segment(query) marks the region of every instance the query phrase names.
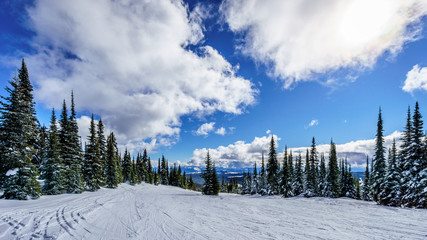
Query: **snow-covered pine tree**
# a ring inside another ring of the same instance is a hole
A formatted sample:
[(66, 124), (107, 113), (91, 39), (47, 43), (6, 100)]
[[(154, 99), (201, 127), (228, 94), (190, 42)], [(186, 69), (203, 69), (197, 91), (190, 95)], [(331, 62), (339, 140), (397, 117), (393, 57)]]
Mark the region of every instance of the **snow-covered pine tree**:
[(385, 150), (384, 146), (383, 127), (383, 122), (381, 112), (381, 107), (379, 110), (377, 126), (376, 140), (375, 151), (373, 160), (373, 167), (371, 175), (372, 179), (372, 196), (374, 201), (379, 202), (379, 195), (382, 191), (381, 187), (385, 181), (386, 169)]
[(27, 68), (23, 58), (21, 68), (19, 71), (18, 77), (14, 77), (10, 83), (11, 87), (7, 87), (6, 91), (10, 96), (4, 97), (1, 103), (0, 130), (0, 180), (4, 190), (3, 197), (7, 198), (24, 199), (31, 197), (35, 198), (40, 196), (41, 190), (39, 183), (36, 180), (37, 170), (33, 163), (33, 157), (37, 155), (36, 149), (38, 128), (32, 92), (33, 88), (30, 82)]
[(320, 165), (319, 178), (318, 184), (319, 194), (321, 196), (325, 196), (326, 178), (326, 171), (325, 158), (323, 153), (322, 152), (321, 157)]
[(279, 188), (279, 178), (278, 174), (280, 169), (279, 168), (276, 151), (275, 142), (273, 136), (271, 138), (269, 156), (267, 164), (267, 191), (269, 195), (272, 195), (280, 193)]
[(242, 189), (241, 193), (242, 195), (247, 194), (251, 193), (250, 192), (250, 185), (248, 185), (248, 183), (249, 177), (247, 172), (243, 171), (242, 176)]
[(103, 164), (100, 158), (99, 149), (99, 145), (97, 139), (97, 133), (94, 118), (92, 113), (92, 116), (89, 131), (90, 133), (88, 137), (85, 152), (84, 162), (83, 167), (83, 174), (86, 185), (89, 191), (97, 191), (100, 187), (104, 185), (103, 172)]
[(346, 165), (346, 179), (347, 193), (347, 197), (354, 198), (352, 199), (357, 199), (357, 191), (355, 183), (355, 179), (356, 180), (353, 176), (351, 172), (351, 166), (349, 163), (348, 165), (347, 158), (345, 163)]
[(384, 183), (382, 187), (382, 191), (380, 195), (379, 203), (383, 205), (392, 206), (400, 206), (401, 202), (400, 189), (400, 184), (401, 176), (399, 168), (398, 170), (397, 156), (397, 152), (395, 140), (393, 139), (392, 147), (389, 149), (388, 158), (387, 174)]
[(293, 188), (294, 184), (293, 184), (295, 180), (294, 172), (293, 155), (292, 150), (289, 151), (288, 160), (288, 165), (289, 175), (289, 179), (291, 186), (293, 192), (294, 192)]
[(146, 172), (146, 168), (144, 166), (143, 160), (141, 155), (138, 153), (136, 161), (136, 174), (137, 172), (138, 183), (142, 183), (140, 182), (145, 181), (145, 178), (147, 174)]
[(298, 156), (297, 161), (295, 166), (294, 177), (295, 175), (295, 180), (293, 184), (294, 194), (297, 196), (304, 192), (304, 181), (302, 165), (302, 160), (301, 151)]
[(291, 170), (288, 164), (289, 163), (288, 160), (287, 148), (285, 145), (285, 150), (284, 155), (282, 172), (281, 177), (281, 190), (282, 196), (286, 198), (294, 196), (291, 179)]
[(216, 166), (215, 165), (215, 161), (213, 161), (212, 164), (212, 191), (213, 195), (218, 195), (220, 190), (220, 186), (219, 181), (217, 174)]
[(118, 172), (118, 153), (117, 155), (118, 150), (116, 140), (113, 132), (111, 132), (107, 139), (107, 145), (105, 159), (105, 180), (107, 187), (112, 188), (116, 188), (119, 183), (119, 177), (117, 176)]
[[(216, 195), (219, 193), (215, 193), (214, 188), (214, 184), (215, 178), (214, 180), (214, 175), (213, 171), (214, 169), (212, 161), (210, 157), (209, 151), (208, 150), (205, 162), (206, 165), (205, 168), (202, 173), (202, 178), (204, 179), (204, 183), (202, 187), (202, 193), (206, 195)], [(219, 182), (218, 185), (219, 187)]]
[(152, 171), (151, 166), (151, 164), (148, 158), (146, 149), (144, 149), (142, 157), (142, 163), (144, 175), (143, 181), (150, 183), (151, 183), (150, 179), (150, 175)]
[(412, 120), (412, 126), (411, 143), (408, 150), (409, 153), (410, 167), (408, 172), (406, 172), (409, 178), (409, 182), (405, 182), (405, 187), (407, 191), (403, 197), (404, 205), (410, 207), (422, 207), (427, 208), (427, 159), (424, 159), (425, 154), (424, 153), (425, 147), (423, 146), (424, 142), (423, 141), (424, 137), (422, 116), (420, 112), (418, 102), (416, 102)]
[(104, 179), (105, 177), (105, 166), (104, 168), (105, 160), (106, 144), (106, 140), (104, 132), (104, 125), (101, 118), (100, 118), (97, 125), (97, 141), (99, 150), (98, 152), (99, 156), (98, 156), (101, 161), (102, 167), (102, 175)]
[(163, 185), (168, 185), (169, 183), (169, 177), (168, 164), (164, 156), (162, 154), (161, 166), (160, 177), (162, 186)]
[(369, 158), (367, 155), (366, 162), (366, 167), (365, 174), (362, 187), (362, 197), (361, 195), (362, 200), (367, 201), (372, 201), (371, 194), (370, 178), (369, 167)]
[(259, 189), (258, 193), (262, 195), (264, 195), (268, 194), (267, 185), (267, 179), (265, 167), (264, 153), (262, 150), (262, 161), (261, 168), (259, 176), (260, 180), (259, 181)]
[(257, 170), (256, 162), (255, 161), (252, 177), (251, 188), (251, 192), (249, 193), (253, 194), (257, 194), (259, 190), (259, 176)]
[(82, 172), (82, 150), (77, 121), (76, 116), (75, 106), (74, 99), (74, 94), (75, 93), (71, 92), (71, 112), (69, 117), (68, 126), (68, 132), (69, 130), (68, 139), (68, 144), (70, 152), (68, 158), (69, 156), (69, 164), (70, 162), (69, 168), (70, 168), (65, 180), (66, 184), (65, 188), (67, 192), (74, 193), (81, 193), (84, 189), (84, 182)]
[(401, 204), (404, 205), (407, 203), (405, 196), (410, 193), (408, 191), (408, 186), (410, 185), (412, 178), (411, 179), (410, 168), (411, 170), (413, 160), (410, 151), (411, 146), (412, 142), (412, 122), (411, 115), (410, 106), (408, 106), (406, 124), (401, 137), (401, 144), (398, 158), (399, 166), (401, 173), (400, 189), (401, 193)]
[(131, 177), (132, 166), (130, 154), (126, 147), (123, 157), (122, 168), (123, 182), (129, 182), (130, 184), (131, 179), (132, 175)]
[(309, 187), (310, 182), (312, 182), (310, 178), (311, 177), (310, 172), (311, 172), (310, 167), (311, 169), (310, 162), (310, 158), (309, 151), (310, 150), (306, 149), (305, 163), (304, 170), (304, 195)]
[(326, 180), (326, 184), (324, 194), (324, 196), (329, 197), (336, 198), (340, 196), (340, 188), (339, 177), (338, 162), (335, 143), (331, 140), (329, 156), (328, 169)]
[(307, 186), (305, 190), (304, 196), (306, 197), (310, 197), (317, 196), (319, 191), (318, 190), (318, 160), (315, 139), (313, 136), (312, 142), (309, 159), (309, 167), (307, 173)]
[(49, 195), (54, 195), (62, 193), (64, 186), (63, 187), (64, 179), (64, 166), (62, 162), (59, 145), (60, 145), (56, 123), (56, 118), (54, 109), (52, 109), (52, 113), (51, 118), (49, 134), (48, 155), (47, 160), (42, 168), (45, 181), (42, 188), (43, 192)]
[[(38, 133), (36, 151), (37, 153), (33, 159), (33, 163), (35, 166), (37, 170), (41, 171), (41, 167), (46, 160), (47, 158), (48, 135), (48, 131), (45, 125), (41, 126), (39, 123), (38, 129), (39, 127)], [(0, 187), (1, 189), (1, 185), (0, 183)]]

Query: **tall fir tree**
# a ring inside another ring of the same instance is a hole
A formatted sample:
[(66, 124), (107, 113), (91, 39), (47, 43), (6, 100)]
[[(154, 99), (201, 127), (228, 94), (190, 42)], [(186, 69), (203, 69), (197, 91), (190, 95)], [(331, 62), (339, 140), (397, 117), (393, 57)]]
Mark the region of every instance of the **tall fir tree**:
[(130, 154), (126, 148), (123, 156), (123, 160), (121, 166), (122, 164), (122, 170), (123, 182), (131, 182), (131, 178), (132, 166)]
[(367, 155), (366, 162), (366, 167), (365, 174), (363, 182), (362, 191), (362, 197), (361, 195), (362, 200), (368, 201), (372, 201), (371, 192), (370, 180), (369, 163), (369, 158)]
[(100, 157), (98, 139), (95, 121), (94, 120), (93, 113), (92, 116), (89, 131), (89, 137), (88, 135), (84, 160), (83, 171), (84, 178), (87, 188), (91, 191), (97, 191), (100, 187), (104, 185), (103, 171), (104, 171), (103, 167), (103, 163)]
[(212, 161), (210, 157), (209, 151), (208, 150), (205, 162), (205, 168), (202, 173), (202, 177), (204, 180), (204, 182), (202, 188), (202, 193), (206, 195), (216, 195), (214, 191), (214, 185), (213, 170), (213, 166)]
[(119, 163), (118, 150), (116, 140), (113, 132), (111, 132), (107, 139), (107, 145), (105, 159), (105, 180), (107, 187), (112, 188), (116, 188), (120, 182), (119, 180), (120, 180), (118, 176), (118, 161)]
[(304, 196), (308, 197), (312, 197), (318, 195), (318, 164), (317, 151), (316, 146), (315, 139), (313, 136), (312, 140), (311, 151), (310, 149), (309, 166), (307, 176), (307, 185)]
[(74, 93), (72, 90), (71, 95), (71, 106), (69, 119), (68, 124), (68, 132), (69, 130), (68, 139), (68, 144), (70, 152), (68, 158), (69, 156), (69, 167), (68, 172), (65, 177), (66, 181), (65, 187), (67, 192), (72, 193), (81, 193), (84, 189), (84, 182), (82, 172), (82, 150), (77, 121), (74, 98)]
[(259, 191), (259, 176), (258, 174), (256, 162), (255, 161), (252, 177), (251, 190), (251, 194), (257, 194)]
[(386, 170), (385, 150), (384, 146), (383, 127), (383, 122), (381, 112), (381, 107), (379, 110), (377, 126), (376, 143), (374, 153), (372, 175), (372, 196), (374, 201), (379, 201), (379, 195), (382, 191), (381, 187), (383, 186), (385, 180)]
[(324, 196), (329, 197), (336, 198), (340, 196), (339, 172), (338, 165), (338, 161), (337, 157), (336, 146), (335, 144), (331, 139), (329, 156), (328, 169), (326, 180), (326, 184), (324, 194)]
[(106, 140), (104, 130), (104, 125), (102, 121), (102, 119), (101, 118), (98, 122), (97, 127), (97, 140), (99, 151), (98, 150), (99, 156), (99, 160), (100, 158), (103, 169), (102, 174), (103, 172), (103, 177), (105, 177), (105, 160), (106, 144)]
[(3, 197), (7, 198), (26, 199), (29, 197), (35, 198), (40, 196), (41, 190), (39, 183), (36, 180), (37, 171), (32, 159), (37, 155), (37, 146), (38, 126), (32, 92), (33, 88), (29, 79), (28, 69), (23, 58), (22, 64), (17, 77), (10, 82), (11, 88), (7, 86), (6, 91), (9, 95), (8, 97), (2, 97), (4, 101), (1, 102), (0, 131), (0, 180), (4, 189)]
[(278, 194), (279, 192), (279, 175), (278, 177), (279, 168), (276, 151), (275, 142), (273, 136), (271, 138), (270, 145), (269, 156), (267, 164), (267, 182), (268, 194)]
[(302, 158), (301, 151), (298, 156), (297, 161), (295, 167), (295, 180), (293, 185), (294, 193), (297, 196), (304, 192), (304, 181), (302, 165)]
[(282, 172), (281, 177), (282, 175), (281, 182), (281, 190), (282, 196), (286, 198), (294, 196), (291, 179), (291, 170), (288, 164), (289, 163), (288, 160), (287, 148), (285, 145), (285, 150), (284, 155)]
[(162, 154), (161, 167), (160, 176), (161, 184), (164, 185), (168, 185), (169, 183), (169, 173), (168, 164), (164, 156)]
[(43, 167), (43, 174), (45, 181), (42, 189), (44, 193), (50, 195), (54, 195), (62, 193), (64, 181), (64, 166), (62, 162), (60, 150), (60, 143), (58, 135), (58, 132), (56, 124), (56, 118), (54, 109), (52, 109), (52, 113), (51, 118), (49, 134), (48, 157), (46, 162)]
[(325, 195), (326, 181), (326, 171), (325, 158), (323, 152), (321, 155), (320, 166), (318, 182), (318, 191), (320, 196), (324, 196)]
[(389, 150), (388, 158), (388, 162), (387, 173), (384, 183), (382, 187), (382, 192), (380, 193), (380, 197), (379, 201), (381, 205), (396, 206), (400, 206), (401, 202), (400, 189), (400, 184), (401, 176), (399, 168), (398, 170), (397, 156), (397, 152), (395, 140), (393, 138), (392, 146)]
[(265, 166), (264, 151), (262, 151), (262, 161), (260, 173), (260, 180), (259, 191), (258, 193), (262, 195), (266, 195), (267, 193), (267, 176), (265, 168)]

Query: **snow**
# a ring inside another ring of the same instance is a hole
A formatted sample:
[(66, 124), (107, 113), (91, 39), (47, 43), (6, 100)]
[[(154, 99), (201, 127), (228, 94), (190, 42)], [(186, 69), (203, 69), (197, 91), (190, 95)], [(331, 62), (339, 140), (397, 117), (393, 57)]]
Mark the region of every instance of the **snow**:
[(11, 169), (6, 172), (6, 176), (12, 176), (16, 175), (19, 169), (17, 168), (13, 169)]
[(244, 196), (232, 194), (221, 194), (217, 196), (206, 196), (196, 192), (168, 186), (157, 186), (146, 184), (132, 186), (122, 183), (118, 189), (102, 189), (96, 192), (85, 192), (81, 194), (68, 194), (53, 196), (43, 196), (36, 200), (23, 201), (11, 200), (0, 200), (0, 239), (124, 239), (301, 239), (323, 238), (328, 239), (427, 239), (427, 233), (427, 209), (408, 209), (379, 206), (374, 203), (349, 199), (309, 198), (298, 197), (285, 199), (278, 196)]

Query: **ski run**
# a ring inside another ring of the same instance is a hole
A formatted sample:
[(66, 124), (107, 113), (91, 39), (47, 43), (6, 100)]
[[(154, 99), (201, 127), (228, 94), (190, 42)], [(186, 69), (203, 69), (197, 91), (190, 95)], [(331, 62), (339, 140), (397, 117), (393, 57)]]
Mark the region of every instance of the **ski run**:
[(143, 184), (134, 186), (122, 184), (116, 189), (103, 188), (96, 192), (85, 192), (81, 194), (67, 194), (52, 196), (43, 196), (36, 200), (21, 201), (13, 200), (0, 200), (0, 239), (427, 239), (427, 210), (379, 206), (375, 203), (344, 198), (335, 199), (329, 198), (306, 198), (302, 197), (284, 198), (277, 196), (241, 195), (220, 193), (219, 196), (208, 196), (192, 191), (170, 186)]

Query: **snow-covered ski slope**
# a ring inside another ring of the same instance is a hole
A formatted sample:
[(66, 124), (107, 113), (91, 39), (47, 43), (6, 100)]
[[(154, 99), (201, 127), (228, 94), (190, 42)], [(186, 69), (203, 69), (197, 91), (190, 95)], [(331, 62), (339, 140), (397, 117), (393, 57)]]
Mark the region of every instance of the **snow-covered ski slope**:
[(312, 198), (308, 199), (300, 197), (285, 199), (278, 197), (243, 196), (231, 194), (221, 194), (217, 196), (204, 196), (197, 192), (166, 186), (155, 186), (147, 184), (132, 186), (122, 183), (118, 189), (102, 189), (97, 192), (86, 192), (82, 194), (68, 194), (56, 196), (44, 196), (39, 199), (26, 201), (0, 200), (0, 239), (170, 239), (345, 239), (427, 239), (427, 210), (419, 209), (405, 209), (379, 206), (374, 203), (345, 199)]

